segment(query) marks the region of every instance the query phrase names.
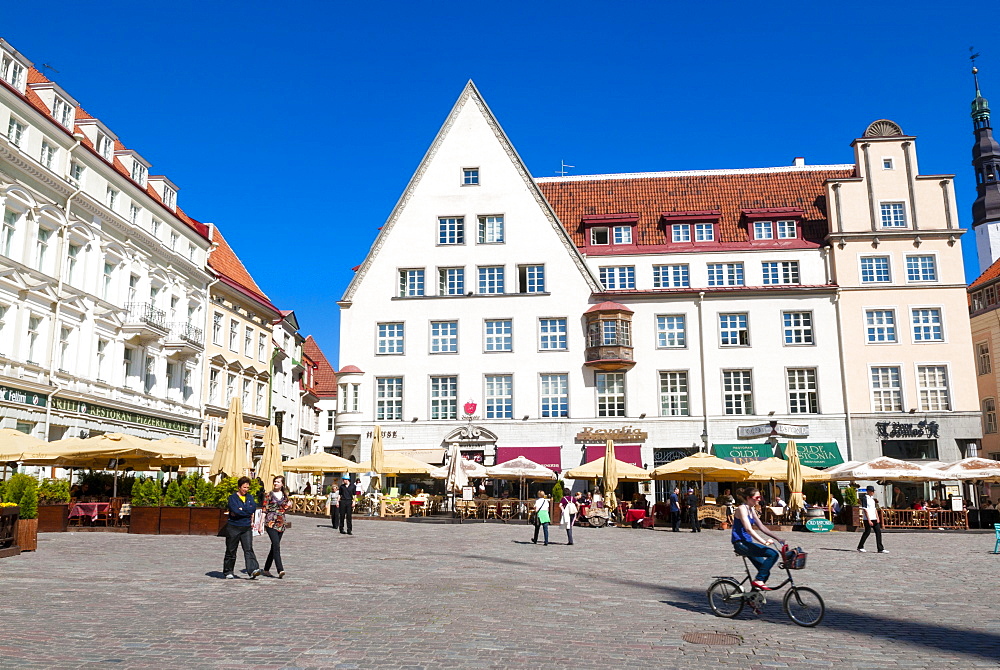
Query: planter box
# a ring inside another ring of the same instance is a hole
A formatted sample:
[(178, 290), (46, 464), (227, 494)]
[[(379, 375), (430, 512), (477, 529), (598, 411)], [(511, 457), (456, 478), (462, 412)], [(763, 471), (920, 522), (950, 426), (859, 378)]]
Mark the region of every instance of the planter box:
[(191, 516), (190, 507), (160, 507), (159, 534), (170, 535), (189, 535)]
[(161, 507), (140, 507), (132, 506), (129, 527), (129, 533), (138, 534), (159, 534), (160, 518)]
[(16, 528), (19, 517), (19, 507), (0, 507), (0, 558), (16, 555), (20, 553), (20, 549), (17, 544), (16, 539)]
[(228, 518), (223, 515), (223, 509), (208, 507), (202, 508), (194, 507), (190, 509), (190, 525), (188, 534), (195, 535), (217, 536), (219, 532), (227, 522)]
[(69, 504), (53, 504), (51, 505), (39, 505), (38, 510), (38, 532), (66, 532), (68, 527), (68, 520)]
[(38, 518), (34, 519), (18, 519), (15, 528), (15, 544), (19, 546), (22, 551), (35, 551), (37, 546)]

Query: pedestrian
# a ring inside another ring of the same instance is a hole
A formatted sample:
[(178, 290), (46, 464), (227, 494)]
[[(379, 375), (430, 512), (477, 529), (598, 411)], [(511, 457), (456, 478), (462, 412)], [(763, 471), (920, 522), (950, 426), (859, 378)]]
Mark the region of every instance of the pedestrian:
[(701, 532), (700, 523), (698, 517), (698, 510), (699, 502), (693, 488), (688, 488), (688, 492), (685, 501), (689, 522), (691, 526), (691, 532)]
[(570, 492), (567, 492), (561, 501), (562, 512), (560, 525), (565, 527), (568, 539), (567, 545), (573, 545), (573, 526), (575, 523), (578, 511), (576, 500)]
[(727, 488), (724, 491), (718, 502), (726, 508), (726, 521), (731, 527), (734, 521), (735, 501), (734, 497), (731, 494), (731, 490)]
[(335, 529), (339, 529), (339, 504), (340, 500), (339, 487), (335, 484), (330, 487), (330, 490), (328, 496), (328, 506), (331, 518), (332, 527)]
[(770, 575), (770, 570), (779, 557), (779, 552), (770, 546), (774, 541), (783, 545), (783, 541), (771, 532), (760, 520), (755, 509), (761, 497), (760, 491), (755, 488), (741, 489), (736, 492), (740, 503), (735, 512), (735, 517), (731, 535), (732, 544), (735, 552), (751, 561), (757, 568), (756, 577), (750, 582), (753, 588), (766, 591), (773, 590), (765, 584)]
[(257, 507), (253, 497), (249, 494), (251, 479), (245, 476), (238, 479), (238, 490), (229, 496), (228, 500), (229, 520), (224, 530), (226, 545), (223, 568), (224, 579), (235, 579), (234, 572), (238, 545), (242, 545), (244, 555), (246, 571), (251, 580), (262, 574), (252, 546), (252, 520)]
[(307, 482), (305, 486), (304, 493), (304, 495), (311, 495), (311, 483)]
[(535, 512), (534, 521), (534, 534), (532, 542), (537, 544), (538, 540), (539, 528), (543, 529), (544, 537), (544, 546), (547, 546), (549, 542), (549, 533), (548, 535), (550, 520), (549, 507), (549, 502), (544, 491), (538, 491), (538, 496), (535, 502), (534, 508)]
[(884, 548), (881, 534), (882, 526), (881, 515), (877, 499), (874, 494), (875, 490), (874, 486), (868, 485), (865, 493), (860, 496), (860, 506), (861, 516), (864, 526), (864, 531), (858, 545), (857, 551), (863, 553), (867, 551), (864, 546), (870, 534), (874, 531), (876, 539), (876, 545), (878, 553), (889, 553)]
[(681, 519), (680, 495), (680, 491), (679, 487), (675, 487), (669, 497), (669, 510), (672, 527), (672, 532), (680, 532), (679, 527)]
[(264, 567), (263, 574), (269, 577), (274, 577), (270, 572), (270, 568), (273, 562), (278, 572), (277, 576), (280, 580), (285, 574), (280, 552), (280, 543), (286, 528), (285, 512), (291, 504), (283, 476), (274, 476), (272, 490), (268, 492), (264, 499), (265, 526), (271, 545)]
[[(353, 523), (352, 515), (354, 498), (356, 493), (356, 485), (347, 477), (343, 477), (341, 486), (339, 488), (340, 503), (339, 501), (339, 529), (341, 534), (352, 535)], [(345, 522), (347, 531), (345, 531)]]

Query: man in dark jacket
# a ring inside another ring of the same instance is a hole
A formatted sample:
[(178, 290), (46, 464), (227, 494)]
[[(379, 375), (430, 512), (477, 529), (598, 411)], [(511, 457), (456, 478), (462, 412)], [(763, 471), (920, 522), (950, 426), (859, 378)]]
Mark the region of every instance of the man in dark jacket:
[(680, 489), (675, 487), (669, 497), (669, 510), (672, 527), (672, 532), (679, 532), (679, 525), (681, 520), (680, 493)]
[[(340, 533), (344, 534), (352, 535), (352, 529), (353, 525), (352, 518), (353, 503), (356, 492), (356, 485), (351, 482), (349, 478), (344, 477), (339, 488), (340, 500), (339, 505), (340, 527)], [(345, 534), (345, 522), (347, 530)]]
[(691, 526), (691, 532), (701, 532), (700, 523), (698, 517), (698, 510), (699, 502), (698, 497), (695, 493), (693, 488), (688, 488), (688, 492), (685, 498), (685, 504), (688, 516)]
[(238, 491), (230, 495), (228, 499), (229, 521), (224, 530), (226, 542), (223, 570), (225, 579), (235, 579), (234, 571), (238, 544), (242, 544), (245, 561), (246, 571), (250, 579), (255, 579), (261, 572), (252, 545), (252, 520), (257, 507), (253, 497), (249, 493), (251, 481), (248, 477), (241, 477), (238, 481)]

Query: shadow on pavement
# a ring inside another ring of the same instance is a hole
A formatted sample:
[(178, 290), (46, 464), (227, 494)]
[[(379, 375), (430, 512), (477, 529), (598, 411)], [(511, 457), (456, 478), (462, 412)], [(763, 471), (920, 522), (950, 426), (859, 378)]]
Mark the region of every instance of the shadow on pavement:
[[(971, 630), (966, 628), (935, 623), (916, 622), (901, 618), (833, 607), (827, 601), (825, 616), (818, 628), (832, 628), (866, 637), (880, 638), (942, 651), (979, 657), (992, 662), (1000, 657), (1000, 634)], [(671, 595), (674, 599), (661, 601), (674, 607), (713, 617), (707, 603), (704, 590), (657, 584), (560, 567), (559, 571), (564, 574), (577, 575), (588, 581), (598, 580)], [(784, 617), (780, 602), (785, 590), (773, 591), (773, 599), (766, 605), (765, 614), (779, 614), (770, 622), (799, 629), (792, 621)], [(464, 558), (536, 569), (535, 563), (493, 556), (465, 554)], [(742, 614), (737, 620), (749, 615)], [(710, 583), (706, 579), (705, 588)]]
[(224, 579), (224, 573), (221, 571), (211, 571), (204, 574), (207, 575), (206, 576), (219, 579)]

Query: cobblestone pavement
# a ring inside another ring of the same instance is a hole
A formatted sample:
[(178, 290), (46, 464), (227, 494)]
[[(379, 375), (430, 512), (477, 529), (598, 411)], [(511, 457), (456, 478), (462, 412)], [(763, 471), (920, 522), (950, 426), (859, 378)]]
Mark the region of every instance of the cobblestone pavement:
[[(565, 546), (565, 532), (552, 527), (552, 546), (532, 545), (528, 526), (473, 523), (449, 525), (356, 521), (354, 536), (340, 535), (314, 518), (297, 517), (283, 544), (286, 579), (221, 580), (223, 542), (220, 538), (82, 533), (42, 534), (37, 552), (0, 560), (0, 595), (3, 634), (0, 638), (0, 668), (536, 668), (542, 666), (574, 668), (881, 668), (1000, 667), (1000, 613), (995, 596), (1000, 557), (992, 555), (992, 533), (886, 534), (887, 554), (854, 552), (858, 534), (784, 534), (810, 552), (807, 569), (795, 574), (800, 583), (817, 588), (827, 603), (826, 619), (812, 630), (793, 625), (781, 610), (780, 596), (772, 596), (760, 617), (745, 613), (731, 621), (711, 615), (704, 593), (713, 575), (736, 574), (742, 569), (724, 532), (683, 533), (626, 529), (577, 529), (575, 546)], [(734, 633), (742, 641), (725, 647), (684, 642), (682, 635), (693, 632)], [(262, 563), (269, 547), (265, 536), (255, 542)]]

